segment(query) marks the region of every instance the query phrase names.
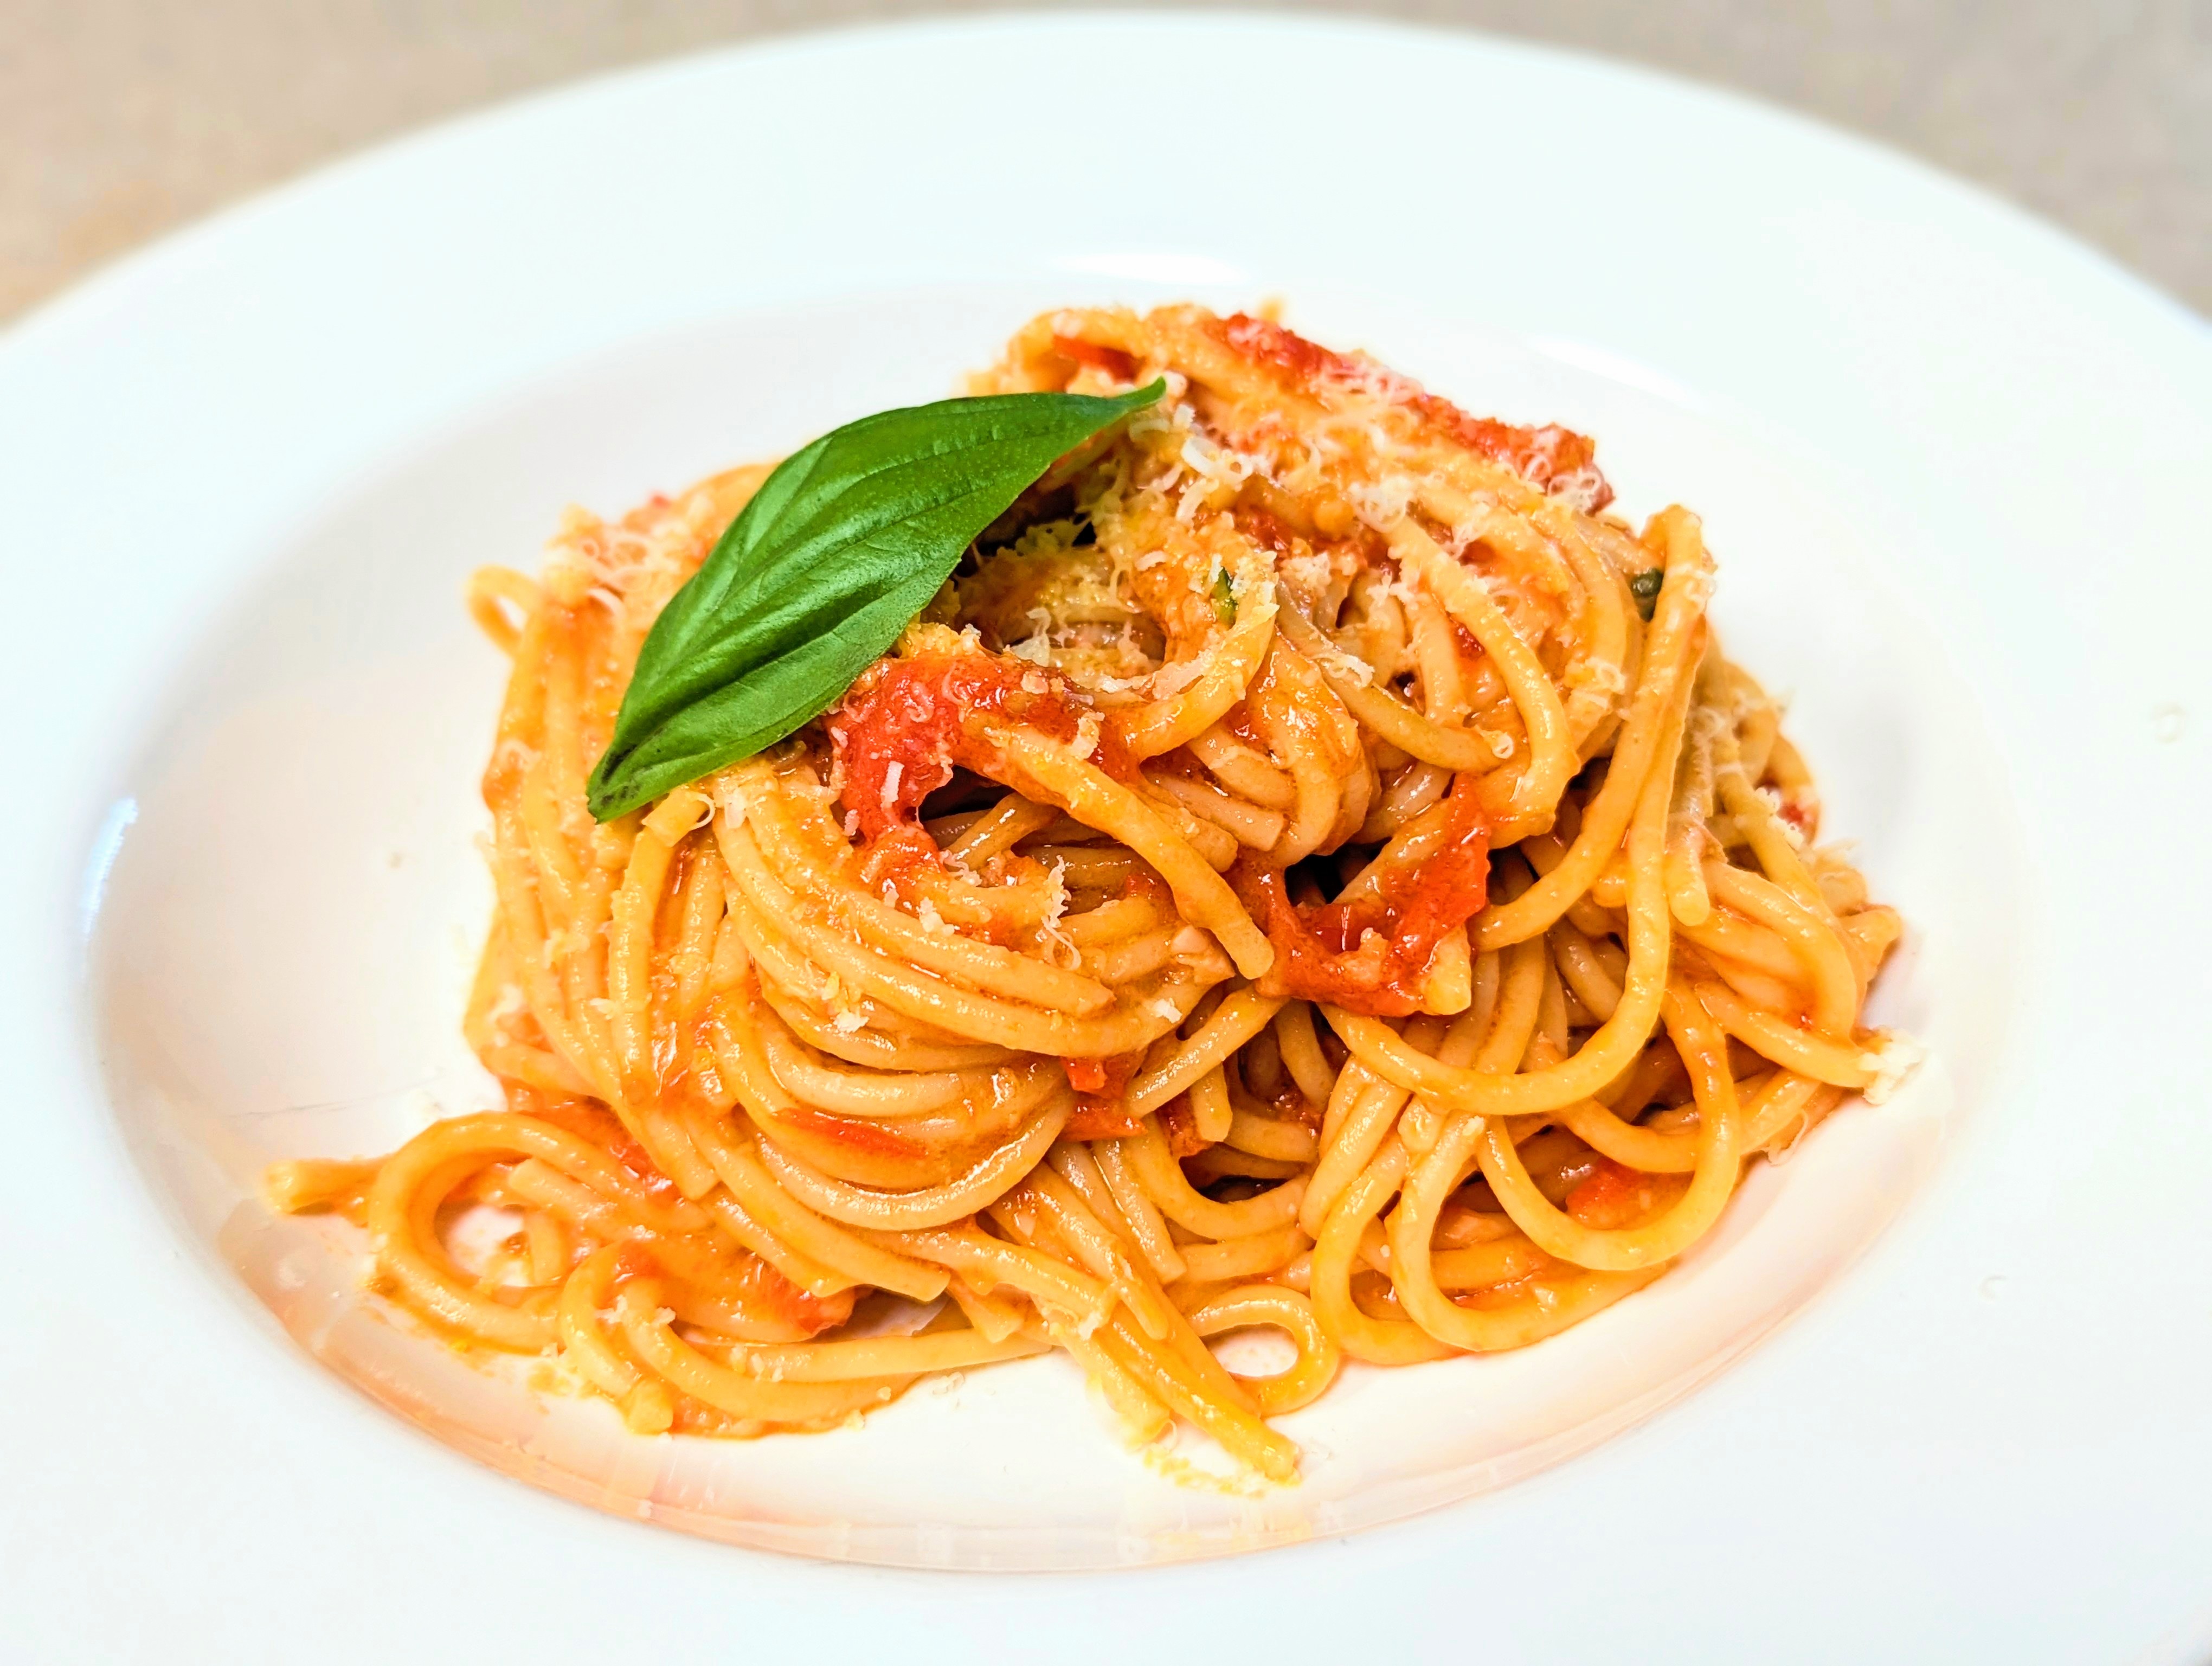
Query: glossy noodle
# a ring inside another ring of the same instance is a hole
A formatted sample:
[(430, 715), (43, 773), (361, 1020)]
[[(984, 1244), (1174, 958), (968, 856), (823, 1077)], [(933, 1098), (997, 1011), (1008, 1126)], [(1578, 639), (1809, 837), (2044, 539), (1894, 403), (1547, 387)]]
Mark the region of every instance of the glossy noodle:
[[(553, 1361), (639, 1431), (747, 1435), (837, 1425), (930, 1375), (1064, 1349), (1139, 1440), (1186, 1420), (1263, 1477), (1293, 1480), (1300, 1454), (1272, 1420), (1322, 1396), (1346, 1358), (1392, 1365), (1531, 1345), (1631, 1294), (1712, 1231), (1750, 1161), (1791, 1146), (1849, 1095), (1891, 1086), (1911, 1049), (1861, 1021), (1868, 988), (1901, 926), (1820, 833), (1820, 799), (1771, 699), (1723, 654), (1707, 615), (1715, 571), (1694, 514), (1670, 507), (1638, 530), (1617, 516), (1586, 439), (1474, 418), (1365, 358), (1331, 353), (1263, 319), (1178, 308), (1054, 313), (1028, 325), (971, 391), (1117, 392), (1164, 375), (1168, 396), (1064, 459), (979, 538), (939, 597), (830, 711), (781, 744), (603, 825), (585, 800), (645, 632), (769, 471), (743, 467), (609, 523), (572, 511), (540, 575), (479, 573), (470, 606), (514, 666), (483, 787), (497, 905), (465, 1026), (506, 1108), (438, 1122), (380, 1161), (280, 1164), (269, 1189), (287, 1210), (337, 1209), (368, 1231), (380, 1291), (445, 1335)], [(1289, 1367), (1258, 1378), (1224, 1369), (1208, 1339), (1259, 1328), (1287, 1339)], [(493, 1248), (467, 1250), (459, 1225), (490, 1211)]]

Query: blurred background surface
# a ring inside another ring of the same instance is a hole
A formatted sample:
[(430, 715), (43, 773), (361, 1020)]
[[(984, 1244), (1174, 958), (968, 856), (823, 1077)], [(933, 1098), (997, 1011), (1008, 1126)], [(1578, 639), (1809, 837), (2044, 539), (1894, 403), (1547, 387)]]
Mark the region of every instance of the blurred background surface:
[[(577, 76), (670, 54), (807, 27), (996, 8), (946, 0), (0, 0), (0, 321), (158, 234), (348, 150), (444, 116)], [(1376, 0), (1328, 9), (1480, 29), (1603, 52), (1746, 92), (1820, 117), (1967, 176), (2068, 228), (2203, 313), (2212, 313), (2212, 0)]]

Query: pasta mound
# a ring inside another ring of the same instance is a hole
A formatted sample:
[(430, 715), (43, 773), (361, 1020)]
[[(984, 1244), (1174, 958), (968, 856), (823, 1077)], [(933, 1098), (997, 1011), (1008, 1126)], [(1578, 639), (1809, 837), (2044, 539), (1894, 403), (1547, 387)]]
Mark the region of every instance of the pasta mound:
[[(1392, 1365), (1534, 1344), (1633, 1292), (1712, 1230), (1750, 1158), (1790, 1148), (1851, 1092), (1889, 1089), (1915, 1050), (1862, 1023), (1867, 990), (1902, 927), (1820, 832), (1820, 801), (1771, 700), (1722, 653), (1707, 616), (1713, 565), (1689, 512), (1624, 520), (1583, 436), (1474, 416), (1370, 360), (1310, 344), (1270, 319), (1178, 307), (1052, 313), (1027, 325), (969, 392), (1119, 393), (1163, 378), (1167, 396), (1062, 459), (977, 538), (938, 597), (835, 706), (783, 742), (602, 826), (584, 796), (647, 631), (769, 471), (741, 467), (610, 522), (572, 510), (539, 576), (478, 574), (471, 606), (514, 666), (483, 787), (498, 904), (465, 1025), (505, 1107), (439, 1122), (385, 1158), (280, 1163), (268, 1189), (283, 1209), (337, 1211), (369, 1231), (381, 1291), (447, 1335), (559, 1363), (639, 1431), (744, 1436), (836, 1426), (927, 1377), (1064, 1348), (1140, 1439), (1187, 1420), (1266, 1481), (1293, 1480), (1299, 1450), (1273, 1420), (1322, 1395), (1346, 1357)], [(1277, 1376), (1233, 1376), (1203, 1340), (1249, 1326), (1284, 1332), (1296, 1360)], [(507, 1212), (507, 1236), (472, 1255), (457, 1225), (485, 1209)]]

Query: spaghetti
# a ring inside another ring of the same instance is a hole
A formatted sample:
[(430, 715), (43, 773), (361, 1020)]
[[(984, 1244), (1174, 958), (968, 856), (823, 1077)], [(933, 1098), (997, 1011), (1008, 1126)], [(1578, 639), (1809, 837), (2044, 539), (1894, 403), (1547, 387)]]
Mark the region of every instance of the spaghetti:
[[(1346, 1357), (1387, 1365), (1529, 1345), (1651, 1281), (1713, 1228), (1751, 1158), (1790, 1146), (1850, 1093), (1886, 1089), (1907, 1046), (1860, 1023), (1868, 988), (1901, 926), (1818, 832), (1820, 800), (1771, 699), (1720, 651), (1706, 613), (1714, 571), (1695, 516), (1674, 507), (1637, 532), (1616, 516), (1585, 438), (1476, 419), (1366, 359), (1328, 352), (1265, 319), (1171, 309), (1054, 313), (1027, 325), (973, 392), (1115, 392), (1164, 376), (1169, 394), (1064, 459), (978, 538), (951, 583), (830, 711), (782, 743), (602, 825), (585, 796), (647, 630), (769, 471), (740, 468), (609, 524), (572, 510), (539, 580), (489, 569), (472, 581), (471, 608), (514, 665), (484, 786), (498, 904), (465, 1025), (507, 1108), (437, 1122), (380, 1162), (279, 1164), (268, 1187), (283, 1209), (337, 1209), (368, 1229), (381, 1291), (435, 1328), (483, 1347), (553, 1357), (639, 1431), (747, 1435), (837, 1424), (930, 1374), (1065, 1349), (1140, 1438), (1185, 1419), (1261, 1476), (1292, 1480), (1298, 1450), (1269, 1420), (1322, 1395)], [(1205, 1339), (1257, 1327), (1287, 1337), (1294, 1363), (1267, 1377), (1232, 1375)], [(489, 1254), (466, 1254), (454, 1225), (491, 1209), (507, 1232)]]

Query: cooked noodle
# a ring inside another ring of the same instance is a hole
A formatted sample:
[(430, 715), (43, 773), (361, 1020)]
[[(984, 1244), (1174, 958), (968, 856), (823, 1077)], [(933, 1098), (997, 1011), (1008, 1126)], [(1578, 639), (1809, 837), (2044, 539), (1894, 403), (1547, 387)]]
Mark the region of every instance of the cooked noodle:
[[(572, 511), (539, 580), (487, 569), (469, 605), (514, 665), (484, 787), (498, 904), (465, 1025), (507, 1108), (436, 1123), (381, 1162), (279, 1164), (269, 1186), (284, 1209), (337, 1208), (368, 1228), (383, 1292), (446, 1333), (490, 1348), (553, 1357), (639, 1430), (742, 1435), (835, 1425), (932, 1374), (1065, 1348), (1140, 1438), (1185, 1419), (1265, 1477), (1293, 1479), (1298, 1449), (1267, 1420), (1322, 1395), (1346, 1357), (1391, 1365), (1524, 1346), (1577, 1322), (1656, 1277), (1715, 1226), (1750, 1158), (1792, 1146), (1848, 1094), (1888, 1084), (1906, 1046), (1860, 1024), (1868, 987), (1901, 927), (1817, 832), (1819, 799), (1766, 695), (1721, 652), (1706, 613), (1714, 571), (1694, 515), (1672, 507), (1632, 531), (1577, 435), (1476, 420), (1368, 361), (1328, 353), (1264, 319), (1176, 309), (1054, 313), (1027, 325), (974, 391), (1114, 392), (1164, 374), (1169, 397), (1065, 460), (981, 537), (938, 599), (826, 714), (782, 744), (602, 826), (585, 801), (645, 632), (768, 471), (738, 469), (610, 524)], [(1294, 1363), (1265, 1378), (1231, 1375), (1204, 1339), (1255, 1327), (1287, 1337)], [(462, 1252), (456, 1221), (503, 1210), (507, 1236), (489, 1256)]]

